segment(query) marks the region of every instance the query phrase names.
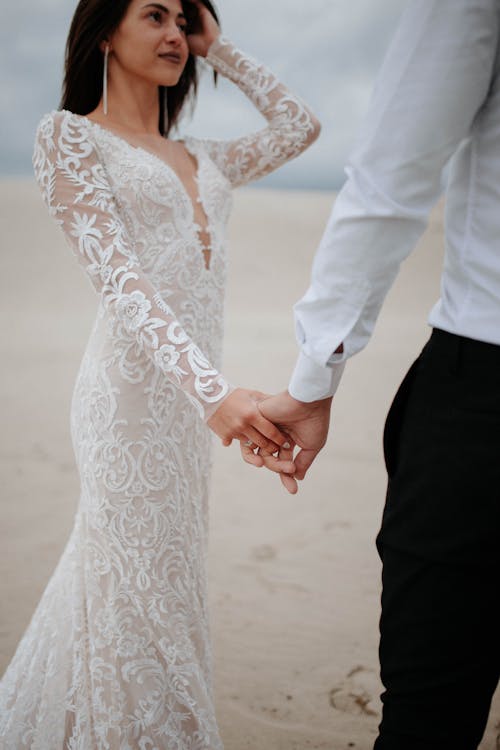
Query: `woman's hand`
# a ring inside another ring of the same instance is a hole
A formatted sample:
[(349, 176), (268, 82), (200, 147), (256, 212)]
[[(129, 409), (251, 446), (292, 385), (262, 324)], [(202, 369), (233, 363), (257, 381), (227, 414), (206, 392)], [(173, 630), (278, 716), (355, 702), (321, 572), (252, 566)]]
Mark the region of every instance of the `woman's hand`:
[[(246, 449), (243, 456), (247, 462), (259, 467), (266, 465), (270, 470), (291, 474), (295, 472), (295, 466), (289, 456), (293, 454), (292, 444), (288, 436), (262, 415), (256, 403), (267, 398), (266, 394), (260, 392), (237, 388), (225, 399), (220, 406), (207, 422), (208, 426), (220, 437), (224, 446), (229, 446), (233, 439), (239, 440)], [(276, 458), (273, 454), (284, 448), (287, 452), (283, 459)], [(257, 448), (261, 448), (265, 453), (265, 458), (253, 452)]]
[(296, 494), (298, 490), (298, 486), (293, 474), (287, 471), (286, 467), (293, 467), (293, 471), (296, 471), (293, 454), (294, 453), (295, 443), (289, 438), (288, 443), (284, 444), (291, 446), (287, 448), (281, 447), (276, 455), (270, 454), (254, 445), (248, 445), (248, 442), (241, 442), (240, 447), (243, 460), (252, 465), (259, 467), (263, 465), (268, 469), (279, 474), (282, 483), (290, 494)]
[(189, 33), (187, 37), (188, 46), (191, 54), (202, 57), (206, 57), (208, 50), (213, 42), (220, 36), (220, 28), (209, 10), (198, 0), (192, 0), (192, 4), (196, 6), (199, 16), (199, 24), (201, 28), (194, 29), (193, 33)]

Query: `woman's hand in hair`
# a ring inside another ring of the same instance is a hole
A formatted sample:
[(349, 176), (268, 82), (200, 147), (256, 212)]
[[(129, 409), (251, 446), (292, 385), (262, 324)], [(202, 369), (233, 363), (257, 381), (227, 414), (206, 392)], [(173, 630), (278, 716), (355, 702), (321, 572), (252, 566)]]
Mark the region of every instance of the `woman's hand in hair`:
[(190, 52), (194, 55), (204, 57), (206, 56), (211, 45), (220, 35), (220, 28), (217, 22), (209, 10), (201, 0), (192, 0), (192, 4), (197, 8), (199, 21), (191, 33), (188, 34), (187, 39)]

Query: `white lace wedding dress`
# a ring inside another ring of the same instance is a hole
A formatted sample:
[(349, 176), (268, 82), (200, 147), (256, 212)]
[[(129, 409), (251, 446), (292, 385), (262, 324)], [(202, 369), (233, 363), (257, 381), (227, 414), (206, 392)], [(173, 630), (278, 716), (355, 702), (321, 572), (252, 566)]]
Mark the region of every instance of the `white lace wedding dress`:
[[(225, 229), (231, 202), (230, 189), (266, 174), (305, 149), (317, 134), (315, 121), (307, 107), (264, 68), (222, 38), (211, 45), (206, 62), (237, 84), (268, 120), (266, 129), (228, 143), (187, 138), (184, 146), (197, 162), (198, 206), (168, 163), (85, 117), (61, 110), (44, 116), (39, 125), (33, 159), (35, 174), (46, 203), (100, 297), (97, 316), (77, 378), (71, 408), (72, 436), (81, 483), (81, 496), (71, 536), (2, 681), (0, 695), (0, 748), (6, 750), (214, 750), (222, 747), (214, 714), (206, 582), (207, 500), (211, 461), (210, 432), (205, 422), (232, 389), (219, 372), (223, 329), (223, 300), (226, 274)], [(202, 238), (211, 237), (208, 268)], [(204, 227), (194, 220), (201, 215), (206, 219)]]

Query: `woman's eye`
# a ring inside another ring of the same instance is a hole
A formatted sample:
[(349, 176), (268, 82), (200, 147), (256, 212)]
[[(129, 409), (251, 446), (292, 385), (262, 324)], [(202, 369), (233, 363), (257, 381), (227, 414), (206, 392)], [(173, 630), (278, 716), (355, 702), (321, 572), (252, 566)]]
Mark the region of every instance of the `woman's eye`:
[(187, 34), (187, 30), (188, 28), (187, 24), (178, 24), (178, 27), (181, 32), (185, 34)]
[(148, 17), (153, 19), (156, 23), (161, 23), (162, 18), (162, 14), (161, 12), (156, 10), (157, 11), (151, 11), (148, 16)]

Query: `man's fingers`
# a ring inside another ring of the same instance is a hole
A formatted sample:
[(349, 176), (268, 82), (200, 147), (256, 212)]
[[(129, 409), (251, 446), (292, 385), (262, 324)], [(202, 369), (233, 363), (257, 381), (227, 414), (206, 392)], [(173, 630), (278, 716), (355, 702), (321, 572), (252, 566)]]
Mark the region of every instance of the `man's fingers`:
[(268, 450), (264, 448), (259, 448), (259, 454), (263, 456), (272, 455), (278, 453), (278, 458), (282, 460), (288, 460), (293, 461), (293, 455), (296, 445), (292, 438), (286, 435), (287, 439), (286, 446), (280, 446), (277, 450)]
[(300, 480), (304, 479), (308, 470), (312, 464), (319, 452), (318, 450), (301, 449), (297, 455), (294, 460), (296, 468), (296, 471), (294, 475), (295, 478)]
[[(279, 447), (290, 445), (290, 439), (285, 433), (280, 431), (274, 424), (259, 413), (259, 414), (254, 423), (256, 429), (272, 443)], [(266, 449), (266, 446), (259, 446), (265, 449)], [(269, 450), (268, 452), (273, 452)]]
[(275, 453), (279, 450), (280, 446), (271, 441), (265, 436), (260, 432), (252, 426), (248, 426), (245, 430), (246, 439), (251, 441), (256, 446), (270, 454)]

